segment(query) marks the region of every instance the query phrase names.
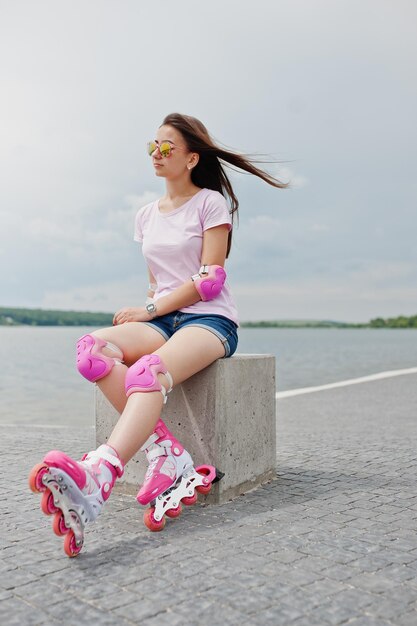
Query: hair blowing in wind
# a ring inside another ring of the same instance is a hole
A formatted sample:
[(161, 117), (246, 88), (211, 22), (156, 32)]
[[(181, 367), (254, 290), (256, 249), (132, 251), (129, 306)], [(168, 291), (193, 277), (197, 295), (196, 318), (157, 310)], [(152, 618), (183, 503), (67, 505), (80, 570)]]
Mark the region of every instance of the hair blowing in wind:
[[(232, 222), (238, 214), (239, 202), (235, 194), (231, 183), (225, 171), (224, 166), (244, 171), (260, 178), (270, 185), (282, 189), (288, 188), (290, 183), (284, 183), (258, 167), (254, 164), (268, 162), (252, 156), (237, 153), (227, 149), (215, 143), (207, 129), (201, 121), (194, 117), (177, 113), (171, 113), (164, 118), (162, 125), (170, 125), (181, 133), (190, 152), (195, 152), (199, 154), (198, 164), (192, 169), (191, 180), (196, 186), (216, 190), (229, 199)], [(231, 234), (230, 232), (227, 251), (228, 257), (231, 245)]]

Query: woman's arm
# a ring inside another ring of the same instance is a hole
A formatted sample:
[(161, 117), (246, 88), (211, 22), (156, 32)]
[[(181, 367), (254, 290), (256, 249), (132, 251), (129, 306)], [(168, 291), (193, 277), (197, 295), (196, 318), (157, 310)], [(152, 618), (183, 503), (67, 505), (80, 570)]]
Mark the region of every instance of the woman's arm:
[[(219, 265), (223, 267), (225, 263), (229, 230), (226, 224), (204, 230), (203, 237), (203, 244), (201, 261), (201, 265)], [(156, 301), (157, 309), (157, 315), (164, 315), (172, 311), (180, 309), (189, 306), (198, 302), (201, 298), (191, 278), (168, 295), (160, 298)], [(197, 273), (199, 268), (195, 268)]]
[[(225, 224), (205, 230), (203, 234), (203, 245), (202, 250), (201, 265), (217, 265), (224, 266), (226, 257), (229, 227)], [(157, 316), (161, 316), (176, 310), (190, 306), (201, 300), (201, 298), (191, 278), (167, 296), (160, 297), (155, 303), (157, 308)], [(140, 321), (150, 321), (152, 318), (144, 307), (128, 307), (120, 310), (114, 315), (113, 324), (116, 325), (127, 322)], [(150, 282), (153, 277), (148, 267)], [(196, 268), (197, 273), (200, 268)]]

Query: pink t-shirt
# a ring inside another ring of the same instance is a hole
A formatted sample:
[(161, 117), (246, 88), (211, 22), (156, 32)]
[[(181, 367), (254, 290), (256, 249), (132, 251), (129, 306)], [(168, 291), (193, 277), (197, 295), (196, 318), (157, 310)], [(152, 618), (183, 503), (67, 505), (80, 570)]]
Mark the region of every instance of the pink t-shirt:
[[(142, 207), (136, 215), (134, 240), (143, 244), (142, 251), (146, 261), (157, 283), (157, 290), (154, 296), (154, 300), (167, 295), (190, 279), (192, 275), (198, 273), (201, 263), (203, 232), (212, 227), (227, 224), (230, 232), (232, 222), (226, 201), (222, 194), (204, 187), (188, 201), (178, 208), (168, 213), (162, 213), (159, 209), (159, 202), (155, 201)], [(236, 307), (232, 298), (227, 280), (219, 296), (209, 301), (199, 301), (192, 305), (179, 310), (189, 313), (202, 313), (223, 315), (239, 325)]]

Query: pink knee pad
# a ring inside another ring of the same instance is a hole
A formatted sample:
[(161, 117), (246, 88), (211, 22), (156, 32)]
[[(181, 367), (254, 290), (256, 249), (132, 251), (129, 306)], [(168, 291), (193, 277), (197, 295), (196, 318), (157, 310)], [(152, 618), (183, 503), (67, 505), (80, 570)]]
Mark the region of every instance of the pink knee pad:
[[(123, 354), (120, 349), (116, 346), (91, 334), (86, 334), (78, 340), (77, 347), (77, 367), (79, 372), (89, 381), (94, 382), (106, 376), (116, 364), (120, 364), (123, 360)], [(115, 352), (115, 357), (109, 357), (101, 352), (105, 347)]]
[[(126, 395), (129, 396), (135, 392), (145, 392), (160, 391), (164, 398), (164, 403), (166, 403), (167, 395), (172, 389), (173, 383), (172, 378), (162, 360), (159, 356), (155, 354), (142, 356), (134, 365), (128, 369), (125, 380), (125, 385)], [(164, 374), (169, 381), (170, 387), (168, 390), (161, 384), (157, 377), (158, 372)]]
[(218, 265), (203, 265), (200, 269), (198, 274), (191, 277), (198, 292), (202, 300), (205, 301), (211, 300), (218, 296), (222, 290), (226, 279), (226, 273), (223, 267)]

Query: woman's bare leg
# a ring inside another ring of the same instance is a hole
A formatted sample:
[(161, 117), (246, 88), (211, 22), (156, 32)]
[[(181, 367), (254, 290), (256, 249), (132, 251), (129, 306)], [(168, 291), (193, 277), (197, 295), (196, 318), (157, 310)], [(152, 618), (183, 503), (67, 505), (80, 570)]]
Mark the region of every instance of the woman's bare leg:
[[(128, 367), (138, 360), (141, 356), (152, 353), (166, 342), (163, 336), (155, 329), (141, 322), (131, 322), (120, 325), (106, 328), (95, 331), (92, 334), (117, 346), (123, 352), (124, 358), (124, 364), (119, 364), (114, 367), (107, 376), (96, 382), (100, 389), (119, 413), (123, 412), (127, 401), (126, 397), (124, 381)], [(104, 353), (109, 356), (114, 356), (114, 352), (109, 349), (105, 349)]]
[[(196, 327), (182, 328), (176, 333), (162, 346), (153, 352), (159, 355), (173, 379), (175, 385), (179, 384), (225, 355), (224, 347), (218, 337), (206, 329)], [(124, 410), (107, 443), (117, 451), (123, 461), (127, 463), (141, 447), (152, 433), (160, 416), (163, 405), (163, 400), (161, 392), (150, 392), (144, 393), (138, 392), (132, 394), (128, 399)], [(161, 384), (168, 388), (169, 386), (165, 376), (157, 374)]]

